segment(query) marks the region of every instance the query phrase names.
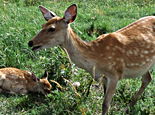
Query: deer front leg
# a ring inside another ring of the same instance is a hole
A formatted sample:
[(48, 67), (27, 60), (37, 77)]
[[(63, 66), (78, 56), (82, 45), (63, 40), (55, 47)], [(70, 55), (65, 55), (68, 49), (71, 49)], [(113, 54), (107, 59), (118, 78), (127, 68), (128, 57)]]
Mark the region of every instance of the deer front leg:
[(136, 102), (141, 95), (144, 91), (145, 89), (148, 85), (152, 79), (151, 74), (150, 76), (150, 72), (148, 72), (142, 76), (142, 84), (139, 90), (135, 96), (132, 100), (129, 105), (129, 108), (127, 107), (125, 110), (126, 114), (127, 113), (129, 109), (130, 108), (133, 107)]
[(116, 89), (117, 85), (117, 84), (119, 80), (116, 76), (115, 78), (111, 78), (107, 80), (107, 87), (105, 96), (102, 106), (102, 115), (106, 115), (108, 111), (111, 101)]

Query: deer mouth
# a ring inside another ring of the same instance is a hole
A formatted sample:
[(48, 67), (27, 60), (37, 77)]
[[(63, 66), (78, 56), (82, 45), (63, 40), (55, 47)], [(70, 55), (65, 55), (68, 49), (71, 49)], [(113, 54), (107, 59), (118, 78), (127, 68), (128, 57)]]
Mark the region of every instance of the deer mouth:
[(39, 51), (40, 50), (42, 45), (37, 45), (39, 46), (34, 46), (32, 49), (32, 51)]

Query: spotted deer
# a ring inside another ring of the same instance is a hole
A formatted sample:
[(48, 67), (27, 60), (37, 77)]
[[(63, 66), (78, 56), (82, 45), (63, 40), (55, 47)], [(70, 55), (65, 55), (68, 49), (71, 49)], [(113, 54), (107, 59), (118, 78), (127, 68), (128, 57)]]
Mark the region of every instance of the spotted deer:
[[(71, 27), (70, 25), (75, 19), (77, 15), (77, 5), (73, 4), (67, 8), (65, 12), (63, 17), (59, 17), (54, 13), (43, 6), (39, 6), (40, 9), (44, 17), (47, 22), (42, 26), (42, 30), (32, 39), (28, 43), (29, 47), (33, 47), (32, 50), (35, 51), (39, 51), (39, 50), (59, 45), (63, 49), (64, 49), (69, 56), (72, 61), (79, 67), (83, 68), (93, 76), (96, 81), (102, 80), (106, 87), (105, 96), (102, 106), (102, 114), (105, 115), (107, 114), (111, 101), (116, 89), (119, 80), (123, 79), (134, 78), (142, 76), (142, 84), (138, 92), (133, 99), (129, 105), (131, 108), (136, 102), (152, 79), (149, 71), (153, 66), (155, 62), (155, 16), (150, 16), (144, 17), (121, 29), (115, 32), (101, 35), (95, 40), (88, 42), (81, 40)], [(127, 107), (125, 111), (128, 111), (128, 107)]]
[(49, 93), (50, 93), (51, 87), (51, 86), (47, 79), (48, 75), (46, 71), (45, 72), (41, 80), (40, 78), (39, 78), (34, 75), (34, 74), (27, 71), (22, 70), (15, 68), (7, 67), (9, 68), (4, 68), (0, 69), (0, 92), (4, 91), (2, 90), (6, 91), (11, 94), (26, 94), (30, 92), (41, 92), (45, 95)]

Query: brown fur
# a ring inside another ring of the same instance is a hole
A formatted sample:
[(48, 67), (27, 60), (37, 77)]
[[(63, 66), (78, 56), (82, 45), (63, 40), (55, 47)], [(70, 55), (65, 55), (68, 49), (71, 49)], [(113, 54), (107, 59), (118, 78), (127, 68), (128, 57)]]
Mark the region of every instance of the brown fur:
[[(65, 50), (73, 62), (79, 67), (83, 68), (93, 76), (96, 81), (102, 80), (106, 91), (105, 98), (102, 105), (102, 113), (103, 115), (107, 114), (109, 106), (116, 89), (118, 81), (121, 79), (135, 78), (141, 76), (142, 76), (142, 84), (140, 89), (133, 99), (129, 106), (132, 107), (138, 99), (152, 79), (149, 71), (155, 63), (155, 16), (149, 16), (142, 18), (135, 22), (115, 32), (107, 34), (100, 35), (97, 39), (90, 42), (86, 42), (81, 40), (73, 30), (67, 22), (71, 22), (76, 18), (72, 18), (76, 15), (76, 4), (72, 4), (65, 12), (64, 18), (59, 18), (58, 16), (54, 17), (51, 15), (50, 19), (41, 31), (29, 42), (29, 46), (34, 47), (40, 45), (42, 46), (33, 51), (38, 51), (41, 49), (52, 47), (59, 45)], [(47, 33), (49, 25), (55, 28), (55, 31)], [(127, 107), (125, 111), (129, 111)], [(52, 21), (54, 23), (48, 23)], [(46, 12), (49, 14), (49, 11)], [(46, 18), (46, 15), (43, 16)]]
[(44, 78), (40, 79), (33, 74), (27, 71), (22, 70), (15, 68), (3, 68), (1, 69), (0, 70), (0, 86), (1, 90), (6, 90), (13, 94), (27, 94), (29, 92), (37, 92), (41, 91), (44, 94), (46, 94), (50, 92), (51, 88), (51, 86), (47, 79), (48, 78)]

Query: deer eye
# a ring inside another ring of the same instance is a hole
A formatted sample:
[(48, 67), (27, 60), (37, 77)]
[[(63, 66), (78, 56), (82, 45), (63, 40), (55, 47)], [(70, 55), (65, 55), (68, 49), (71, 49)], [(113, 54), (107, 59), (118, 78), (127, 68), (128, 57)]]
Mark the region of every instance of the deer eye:
[(50, 27), (48, 31), (49, 32), (54, 32), (55, 30), (55, 28), (54, 27)]

